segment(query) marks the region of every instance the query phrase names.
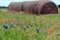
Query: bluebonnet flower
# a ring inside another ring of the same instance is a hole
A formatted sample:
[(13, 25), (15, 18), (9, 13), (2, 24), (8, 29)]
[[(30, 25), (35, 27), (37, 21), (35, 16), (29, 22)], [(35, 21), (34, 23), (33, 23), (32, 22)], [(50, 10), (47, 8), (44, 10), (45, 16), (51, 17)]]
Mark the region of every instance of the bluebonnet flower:
[(26, 27), (27, 28), (29, 28), (28, 24)]
[(4, 29), (7, 29), (8, 27), (8, 25), (7, 24), (3, 24)]
[(33, 21), (28, 24), (30, 28), (31, 26), (32, 28), (32, 26), (34, 22)]
[(31, 28), (30, 26), (30, 30), (33, 30), (32, 26)]
[(14, 28), (14, 24), (11, 24), (10, 27), (13, 28)]
[(37, 36), (37, 34), (34, 34), (34, 38), (38, 37)]
[(39, 33), (40, 28), (38, 26), (36, 29), (37, 34), (38, 33)]
[(24, 29), (22, 30), (26, 30), (26, 26), (22, 28)]
[(25, 31), (28, 27), (29, 28), (28, 24), (27, 26), (24, 26), (23, 28)]
[(49, 37), (48, 40), (51, 40)]
[(57, 36), (60, 36), (60, 33), (58, 33)]

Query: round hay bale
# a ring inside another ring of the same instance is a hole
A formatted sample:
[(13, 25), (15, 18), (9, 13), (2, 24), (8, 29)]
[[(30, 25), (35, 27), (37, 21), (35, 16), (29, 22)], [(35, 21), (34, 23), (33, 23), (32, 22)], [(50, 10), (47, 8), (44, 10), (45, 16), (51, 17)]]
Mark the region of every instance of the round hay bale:
[(34, 1), (30, 3), (29, 10), (28, 8), (29, 13), (34, 13), (35, 6), (37, 6), (37, 1)]
[(9, 4), (8, 9), (8, 10), (17, 12), (21, 12), (22, 10), (22, 2), (13, 2)]
[(29, 9), (30, 13), (31, 13), (35, 14), (36, 10), (35, 10), (38, 3), (37, 1), (33, 1), (30, 6), (29, 8), (31, 9)]
[[(51, 13), (53, 14), (58, 13), (58, 7), (54, 4), (56, 3), (50, 2), (49, 2), (47, 3), (44, 5), (43, 4), (43, 8), (42, 6), (40, 13), (41, 11), (41, 14), (48, 13), (52, 14)], [(43, 9), (44, 9), (44, 10), (43, 11)], [(45, 10), (46, 10), (46, 11), (45, 12)]]
[(45, 1), (47, 0), (42, 0), (44, 1), (40, 0), (41, 1), (32, 1), (20, 2), (13, 2), (8, 6), (8, 10), (18, 12), (24, 11), (23, 12), (29, 13), (32, 14), (30, 13), (39, 14), (49, 14), (54, 13), (52, 14), (58, 13), (58, 8), (55, 3), (49, 0)]
[(23, 2), (19, 2), (18, 4), (17, 2), (17, 11), (19, 12), (23, 11)]
[(12, 11), (13, 3), (14, 2), (11, 2), (8, 7), (8, 10), (11, 11)]
[(36, 14), (49, 14), (54, 13), (52, 14), (58, 13), (58, 9), (55, 3), (51, 1), (38, 1), (38, 3), (36, 7), (35, 5), (34, 12)]
[(29, 13), (31, 8), (31, 6), (30, 6), (33, 1), (25, 1), (27, 2), (23, 2), (23, 12)]

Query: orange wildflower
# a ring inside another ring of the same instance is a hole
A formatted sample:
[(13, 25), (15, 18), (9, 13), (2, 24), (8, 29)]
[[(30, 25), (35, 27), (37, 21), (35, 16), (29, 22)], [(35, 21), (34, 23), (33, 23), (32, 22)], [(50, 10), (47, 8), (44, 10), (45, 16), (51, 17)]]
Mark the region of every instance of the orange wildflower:
[(52, 33), (53, 31), (53, 29), (52, 28), (48, 28), (47, 31), (47, 33)]
[(21, 18), (20, 23), (24, 24), (24, 19), (22, 19)]
[(53, 30), (56, 30), (56, 28), (55, 26)]
[(2, 19), (0, 17), (0, 22), (2, 22)]
[(56, 28), (57, 24), (55, 22), (54, 25), (54, 31)]
[(36, 33), (32, 32), (31, 34), (28, 34), (28, 36), (32, 36)]
[(60, 28), (59, 27), (58, 32), (60, 32)]
[(3, 17), (2, 22), (7, 22), (8, 20), (8, 18), (4, 18)]
[(54, 27), (56, 27), (56, 25), (58, 24), (54, 23)]
[(60, 24), (58, 24), (59, 25), (60, 27)]
[(17, 19), (15, 18), (10, 19), (13, 21), (11, 22), (17, 22)]

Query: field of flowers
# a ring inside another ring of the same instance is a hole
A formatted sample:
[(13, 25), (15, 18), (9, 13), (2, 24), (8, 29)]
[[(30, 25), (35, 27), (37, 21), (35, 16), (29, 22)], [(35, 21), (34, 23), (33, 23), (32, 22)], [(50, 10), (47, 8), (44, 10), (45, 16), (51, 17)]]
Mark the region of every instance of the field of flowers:
[(58, 8), (59, 12), (58, 14), (51, 14), (41, 15), (29, 14), (19, 13), (9, 12), (5, 9), (0, 9), (0, 40), (60, 40), (60, 7), (59, 10)]

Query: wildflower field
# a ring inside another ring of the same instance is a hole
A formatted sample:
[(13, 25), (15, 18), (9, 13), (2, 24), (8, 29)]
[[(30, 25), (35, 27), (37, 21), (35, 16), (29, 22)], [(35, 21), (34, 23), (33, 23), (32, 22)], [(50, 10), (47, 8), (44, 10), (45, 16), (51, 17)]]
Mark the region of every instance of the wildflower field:
[(60, 40), (60, 7), (59, 10), (58, 8), (59, 12), (58, 14), (51, 14), (39, 15), (31, 14), (19, 13), (9, 12), (5, 9), (0, 9), (0, 40)]

